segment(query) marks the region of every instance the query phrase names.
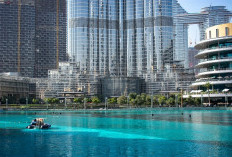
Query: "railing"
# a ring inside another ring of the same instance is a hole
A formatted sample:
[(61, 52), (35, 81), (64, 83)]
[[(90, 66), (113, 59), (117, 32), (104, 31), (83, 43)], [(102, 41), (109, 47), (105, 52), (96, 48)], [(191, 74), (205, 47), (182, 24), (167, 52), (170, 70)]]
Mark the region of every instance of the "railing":
[(232, 83), (232, 78), (216, 78), (218, 79), (214, 78), (216, 79), (198, 79), (196, 80), (197, 84), (199, 82), (206, 82), (219, 81), (231, 81)]
[(232, 48), (232, 45), (228, 45), (230, 46), (221, 46), (213, 47), (201, 50), (200, 50), (198, 54), (204, 51), (217, 49), (228, 48)]
[(225, 59), (232, 59), (232, 57), (222, 57), (218, 58), (219, 57), (215, 58), (211, 58), (205, 59), (200, 59), (199, 63), (197, 64), (209, 61), (211, 61), (216, 60), (214, 61), (218, 60), (218, 61), (222, 60), (223, 61)]
[(206, 72), (210, 72), (215, 71), (216, 72), (217, 71), (228, 70), (232, 70), (232, 68), (219, 68), (217, 69), (200, 69), (200, 73)]

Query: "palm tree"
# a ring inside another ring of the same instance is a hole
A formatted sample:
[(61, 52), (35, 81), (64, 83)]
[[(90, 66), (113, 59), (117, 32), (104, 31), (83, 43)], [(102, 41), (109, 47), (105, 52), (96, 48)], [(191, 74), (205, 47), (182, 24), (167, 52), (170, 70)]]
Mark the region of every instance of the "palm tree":
[(208, 98), (209, 104), (210, 106), (210, 96), (209, 89), (211, 86), (212, 85), (208, 82), (204, 85), (203, 86), (207, 89), (208, 93)]

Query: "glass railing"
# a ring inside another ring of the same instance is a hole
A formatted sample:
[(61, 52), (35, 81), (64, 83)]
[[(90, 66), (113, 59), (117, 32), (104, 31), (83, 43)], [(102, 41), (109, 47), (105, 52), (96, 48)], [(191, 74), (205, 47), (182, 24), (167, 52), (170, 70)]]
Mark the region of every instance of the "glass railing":
[(217, 71), (228, 70), (232, 70), (232, 68), (219, 68), (215, 69), (200, 69), (200, 73), (207, 72)]
[(199, 82), (206, 82), (219, 81), (232, 81), (232, 77), (222, 78), (224, 77), (221, 77), (217, 78), (206, 78), (198, 79), (196, 80), (197, 84)]
[(201, 59), (200, 59), (199, 63), (207, 62), (207, 61), (220, 60), (228, 59), (232, 59), (232, 56), (228, 57), (225, 57), (215, 58)]
[(217, 49), (230, 48), (232, 48), (232, 45), (227, 45), (229, 46), (218, 46), (205, 49), (199, 51), (199, 53), (200, 53), (204, 51)]

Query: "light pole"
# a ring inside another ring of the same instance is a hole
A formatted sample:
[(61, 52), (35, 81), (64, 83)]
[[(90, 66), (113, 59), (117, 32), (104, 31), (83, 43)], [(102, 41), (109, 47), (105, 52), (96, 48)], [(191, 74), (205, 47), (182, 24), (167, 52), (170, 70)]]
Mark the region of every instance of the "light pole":
[(106, 96), (105, 98), (105, 111), (107, 108), (107, 102), (108, 98)]
[(129, 96), (127, 96), (127, 108), (129, 108)]
[(86, 98), (84, 98), (84, 109), (86, 109)]
[(8, 108), (8, 99), (6, 99), (6, 108)]
[(183, 107), (183, 89), (181, 89), (181, 107)]
[(225, 107), (229, 106), (228, 105), (228, 100), (227, 93), (225, 93)]
[(175, 94), (175, 99), (176, 107), (178, 107), (178, 94)]
[(65, 110), (67, 110), (67, 107), (66, 96), (64, 102), (65, 100)]
[(26, 102), (27, 110), (29, 108), (28, 103), (28, 98), (26, 96)]
[(151, 108), (153, 108), (153, 93), (152, 91), (151, 100)]
[(201, 94), (201, 107), (203, 107), (203, 94)]

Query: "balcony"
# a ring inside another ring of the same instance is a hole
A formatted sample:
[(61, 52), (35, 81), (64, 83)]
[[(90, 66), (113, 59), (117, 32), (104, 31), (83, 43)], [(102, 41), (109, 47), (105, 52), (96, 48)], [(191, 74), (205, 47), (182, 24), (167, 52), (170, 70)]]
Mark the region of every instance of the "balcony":
[(232, 69), (230, 68), (220, 68), (216, 69), (201, 69), (199, 74), (195, 76), (197, 77), (195, 78), (200, 78), (205, 76), (208, 75), (223, 74), (228, 73), (232, 73)]
[(206, 66), (204, 65), (208, 65), (218, 63), (228, 62), (232, 62), (232, 57), (224, 57), (222, 58), (218, 58), (220, 59), (216, 58), (203, 59), (198, 63), (199, 64), (195, 66), (198, 68), (200, 68)]
[(199, 59), (203, 57), (208, 54), (217, 54), (218, 52), (221, 53), (225, 51), (227, 51), (232, 50), (232, 45), (228, 46), (221, 46), (209, 48), (199, 51), (199, 53), (195, 56), (198, 60)]
[(218, 77), (216, 78), (207, 78), (197, 79), (196, 82), (191, 85), (191, 87), (201, 86), (207, 83), (208, 82), (213, 85), (219, 85), (228, 84), (232, 84), (232, 77), (226, 78)]

